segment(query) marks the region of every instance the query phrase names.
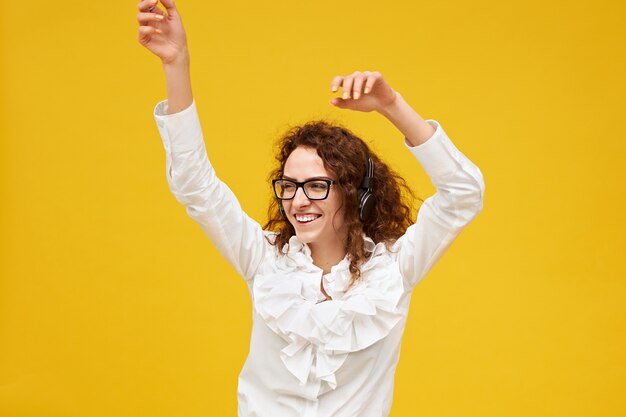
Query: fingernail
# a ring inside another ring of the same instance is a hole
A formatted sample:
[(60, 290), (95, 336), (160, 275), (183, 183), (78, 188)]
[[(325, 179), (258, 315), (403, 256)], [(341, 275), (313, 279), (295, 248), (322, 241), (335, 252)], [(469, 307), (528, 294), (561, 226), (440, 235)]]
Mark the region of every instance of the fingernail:
[(365, 94), (369, 93), (370, 89), (369, 87), (366, 87), (364, 91)]
[(349, 98), (349, 94), (348, 92), (344, 92), (343, 95), (343, 99), (347, 99)]
[(356, 92), (354, 94), (354, 99), (358, 99), (360, 95), (358, 94), (360, 93)]
[(155, 32), (160, 34), (161, 32), (162, 34), (162, 30), (158, 29), (155, 29)]
[(163, 15), (157, 14), (155, 16), (156, 19), (162, 20), (164, 17)]
[(331, 90), (332, 92), (336, 92), (337, 91), (337, 87), (332, 87)]

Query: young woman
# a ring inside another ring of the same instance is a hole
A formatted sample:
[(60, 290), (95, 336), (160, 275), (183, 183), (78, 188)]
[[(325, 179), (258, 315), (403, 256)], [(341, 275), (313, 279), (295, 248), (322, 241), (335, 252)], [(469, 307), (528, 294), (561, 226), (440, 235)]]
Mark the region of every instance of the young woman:
[(208, 159), (192, 93), (189, 72), (189, 60), (184, 29), (172, 0), (160, 0), (166, 11), (159, 8), (155, 0), (139, 2), (139, 42), (161, 59), (166, 77), (168, 99), (157, 104), (154, 114), (166, 153), (166, 176), (171, 192), (248, 284), (254, 312), (250, 351), (239, 378), (237, 414), (241, 417), (333, 416), (386, 417), (391, 407), (394, 377), (412, 289), (420, 282), (466, 225), (482, 210), (484, 187), (481, 171), (455, 147), (437, 121), (422, 119), (376, 71), (334, 77), (330, 85), (333, 92), (341, 88), (344, 97), (331, 100), (332, 106), (359, 111), (376, 111), (388, 119), (405, 136), (405, 146), (416, 157), (438, 191), (422, 203), (414, 225), (405, 198), (406, 184), (360, 139), (343, 127), (316, 121), (293, 128), (279, 141), (278, 165), (272, 176), (275, 198), (270, 204), (268, 224), (263, 228), (244, 213), (230, 189), (218, 179)]

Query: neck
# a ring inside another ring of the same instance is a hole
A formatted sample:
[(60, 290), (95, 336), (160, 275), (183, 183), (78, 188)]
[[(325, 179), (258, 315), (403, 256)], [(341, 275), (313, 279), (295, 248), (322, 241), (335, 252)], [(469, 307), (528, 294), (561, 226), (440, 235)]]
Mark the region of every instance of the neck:
[(331, 268), (338, 263), (345, 257), (346, 253), (345, 245), (344, 241), (337, 239), (329, 242), (321, 242), (308, 244), (311, 250), (311, 256), (315, 265), (324, 271), (324, 274), (329, 273)]

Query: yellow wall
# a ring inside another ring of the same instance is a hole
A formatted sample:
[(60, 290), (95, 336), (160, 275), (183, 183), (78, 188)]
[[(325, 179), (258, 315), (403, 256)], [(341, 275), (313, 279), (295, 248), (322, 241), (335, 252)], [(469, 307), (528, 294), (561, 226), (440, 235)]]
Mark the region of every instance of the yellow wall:
[[(399, 133), (382, 116), (335, 109), (328, 105), (331, 76), (359, 70), (379, 70), (422, 116), (438, 120), (459, 148), (482, 169), (486, 182), (485, 208), (415, 291), (397, 375), (392, 417), (524, 416), (611, 417), (626, 415), (625, 214), (625, 12), (621, 1), (477, 1), (383, 2), (329, 1), (178, 1), (189, 38), (194, 92), (212, 162), (251, 216), (263, 222), (269, 191), (265, 178), (271, 164), (271, 143), (289, 125), (322, 116), (338, 120), (369, 140), (400, 171), (423, 198), (434, 192), (426, 176), (403, 146)], [(1, 102), (0, 117), (0, 415), (10, 417), (235, 416), (237, 377), (248, 350), (251, 308), (244, 284), (170, 194), (166, 183), (164, 153), (152, 115), (153, 106), (166, 95), (160, 61), (137, 43), (136, 2), (4, 1), (0, 9)]]

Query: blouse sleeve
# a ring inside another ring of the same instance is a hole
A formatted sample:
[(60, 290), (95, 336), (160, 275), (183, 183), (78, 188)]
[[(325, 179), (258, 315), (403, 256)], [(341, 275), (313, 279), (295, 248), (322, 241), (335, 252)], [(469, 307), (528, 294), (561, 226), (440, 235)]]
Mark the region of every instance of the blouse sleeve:
[(424, 201), (418, 212), (416, 223), (408, 228), (406, 233), (396, 243), (399, 247), (398, 259), (401, 273), (411, 289), (420, 282), (442, 256), (459, 234), (483, 208), (484, 183), (483, 176), (479, 168), (457, 149), (438, 122), (434, 120), (427, 120), (436, 130), (432, 137), (418, 146), (411, 147), (405, 137), (405, 144), (420, 163), (436, 189), (436, 193)]
[(244, 212), (231, 190), (217, 176), (207, 156), (201, 128), (194, 99), (189, 107), (177, 113), (167, 114), (167, 99), (158, 103), (154, 110), (154, 115), (165, 150), (166, 158), (166, 176), (169, 188), (176, 200), (185, 206), (187, 214), (197, 223), (219, 251), (247, 281), (251, 281), (264, 255), (264, 234), (261, 226)]

